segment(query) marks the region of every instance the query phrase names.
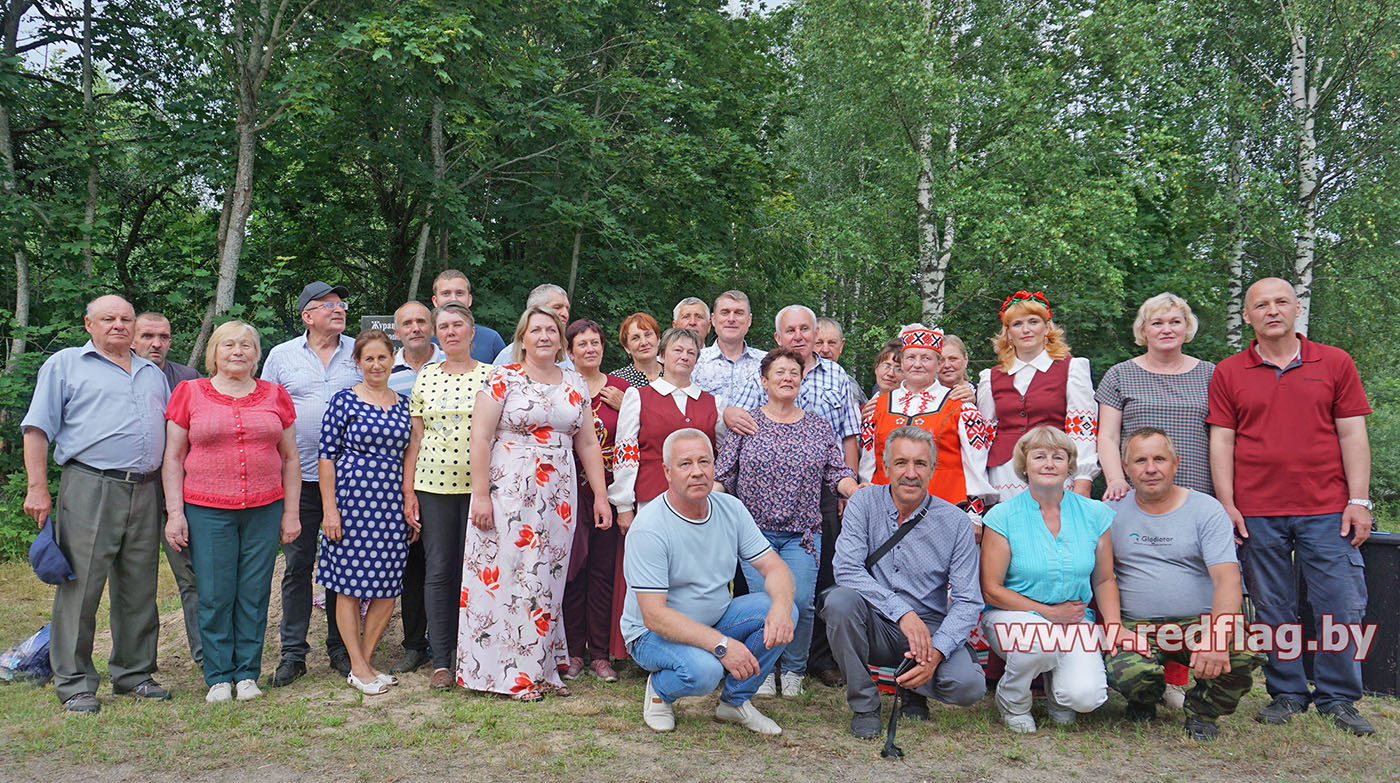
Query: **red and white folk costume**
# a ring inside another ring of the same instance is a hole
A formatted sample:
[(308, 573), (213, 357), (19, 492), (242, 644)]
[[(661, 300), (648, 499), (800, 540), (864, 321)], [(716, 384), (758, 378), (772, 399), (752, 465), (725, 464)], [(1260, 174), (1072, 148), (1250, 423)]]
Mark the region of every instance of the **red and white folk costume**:
[[(957, 401), (950, 398), (951, 389), (937, 382), (935, 376), (932, 383), (922, 389), (911, 389), (907, 379), (893, 390), (877, 396), (873, 410), (861, 423), (859, 477), (862, 482), (889, 484), (883, 466), (883, 449), (890, 432), (901, 426), (912, 425), (930, 432), (934, 437), (937, 454), (935, 469), (928, 488), (930, 493), (953, 504), (966, 502), (973, 513), (980, 513), (983, 498), (993, 498), (997, 495), (986, 479), (986, 462), (990, 441), (983, 416), (972, 401)], [(919, 347), (942, 353), (943, 331), (914, 324), (901, 329), (900, 340), (904, 348)]]
[[(981, 371), (976, 394), (977, 405), (986, 421), (990, 435), (990, 449), (987, 459), (989, 481), (1003, 502), (1027, 489), (1027, 483), (1015, 474), (1012, 457), (1016, 441), (1034, 426), (1048, 425), (1065, 431), (1077, 447), (1077, 473), (1067, 479), (1066, 488), (1071, 489), (1074, 481), (1080, 479), (1092, 481), (1099, 472), (1096, 447), (1097, 409), (1088, 359), (1073, 357), (1052, 359), (1047, 350), (1043, 350), (1028, 361), (1015, 357), (1008, 372), (997, 366)], [(1002, 306), (1003, 315), (1009, 305), (1025, 301), (1044, 312), (1044, 318), (1049, 322), (1051, 312), (1041, 293), (1016, 292)]]

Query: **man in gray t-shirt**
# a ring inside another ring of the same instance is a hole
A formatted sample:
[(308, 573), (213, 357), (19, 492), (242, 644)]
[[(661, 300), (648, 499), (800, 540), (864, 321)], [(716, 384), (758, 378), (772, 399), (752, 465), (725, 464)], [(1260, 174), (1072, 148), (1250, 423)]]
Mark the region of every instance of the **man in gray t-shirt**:
[[(1135, 489), (1110, 506), (1117, 512), (1111, 529), (1116, 576), (1125, 628), (1139, 632), (1139, 650), (1121, 650), (1106, 659), (1109, 684), (1128, 699), (1127, 718), (1144, 722), (1155, 718), (1156, 705), (1165, 691), (1164, 666), (1172, 660), (1191, 667), (1196, 685), (1187, 692), (1185, 730), (1193, 740), (1208, 741), (1217, 737), (1216, 719), (1233, 712), (1252, 684), (1251, 672), (1263, 658), (1247, 651), (1236, 637), (1233, 619), (1240, 616), (1242, 597), (1240, 570), (1234, 548), (1232, 525), (1221, 504), (1212, 497), (1174, 484), (1179, 460), (1169, 437), (1158, 428), (1143, 428), (1131, 433), (1122, 446), (1124, 471)], [(1180, 643), (1204, 617), (1210, 621), (1200, 644)]]

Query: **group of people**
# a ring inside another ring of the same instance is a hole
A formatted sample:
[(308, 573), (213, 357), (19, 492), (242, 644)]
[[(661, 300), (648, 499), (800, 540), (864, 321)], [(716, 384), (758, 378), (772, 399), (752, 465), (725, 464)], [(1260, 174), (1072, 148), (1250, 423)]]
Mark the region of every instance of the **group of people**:
[[(602, 370), (609, 333), (592, 319), (571, 320), (568, 293), (550, 284), (532, 290), (510, 340), (474, 320), (467, 276), (447, 269), (434, 282), (431, 306), (408, 301), (395, 312), (395, 339), (375, 328), (345, 336), (349, 289), (313, 281), (297, 298), (305, 333), (262, 354), (258, 329), (235, 319), (214, 329), (205, 352), (206, 376), (168, 360), (170, 322), (111, 295), (90, 302), (83, 321), (92, 341), (54, 354), (43, 366), (23, 427), (30, 516), (52, 525), (77, 577), (56, 591), (51, 646), (58, 696), (68, 711), (100, 710), (91, 651), (97, 601), (111, 583), (113, 691), (161, 700), (170, 693), (155, 681), (155, 566), (161, 537), (180, 588), (190, 649), (215, 702), (256, 698), (272, 577), (279, 545), (284, 557), (279, 660), (270, 684), (282, 688), (305, 674), (314, 582), (324, 587), (329, 663), (366, 696), (387, 693), (401, 674), (432, 664), (431, 688), (459, 686), (528, 702), (570, 694), (568, 682), (586, 673), (611, 682), (623, 657), (649, 671), (642, 718), (655, 731), (674, 729), (674, 700), (723, 688), (715, 716), (768, 735), (782, 731), (752, 699), (801, 694), (809, 672), (828, 685), (844, 684), (856, 737), (880, 733), (880, 696), (871, 667), (896, 667), (905, 717), (927, 717), (927, 697), (959, 706), (977, 702), (996, 678), (995, 703), (1009, 730), (1033, 732), (1032, 683), (1041, 682), (1050, 719), (1065, 724), (1122, 691), (1130, 719), (1151, 720), (1170, 686), (1181, 699), (1190, 736), (1206, 741), (1244, 695), (1263, 656), (1242, 646), (1185, 651), (1162, 644), (1149, 631), (1238, 617), (1246, 584), (1261, 621), (1276, 627), (1296, 620), (1295, 550), (1316, 613), (1359, 624), (1367, 598), (1359, 548), (1371, 531), (1366, 397), (1349, 356), (1293, 331), (1299, 303), (1285, 280), (1263, 279), (1248, 289), (1243, 309), (1257, 339), (1218, 366), (1183, 352), (1198, 324), (1187, 302), (1165, 293), (1142, 303), (1133, 331), (1145, 354), (1110, 368), (1095, 390), (1087, 360), (1074, 356), (1043, 292), (1016, 291), (1000, 307), (995, 364), (970, 381), (967, 344), (933, 325), (909, 324), (877, 355), (869, 396), (838, 362), (846, 342), (840, 324), (793, 304), (776, 313), (771, 352), (747, 344), (753, 314), (743, 291), (679, 301), (668, 329), (646, 312), (627, 316), (615, 334), (629, 361), (611, 373)], [(1361, 696), (1360, 667), (1348, 650), (1318, 653), (1312, 689), (1298, 661), (1267, 653), (1265, 723), (1283, 723), (1312, 704), (1354, 734), (1374, 731), (1354, 706)], [(372, 659), (399, 600), (404, 654), (386, 673)], [(1048, 628), (1100, 624), (1096, 642), (1058, 646)], [(46, 482), (49, 443), (64, 472), (55, 507)], [(1100, 468), (1107, 483), (1101, 501), (1088, 498)], [(1005, 667), (979, 665), (974, 646)]]

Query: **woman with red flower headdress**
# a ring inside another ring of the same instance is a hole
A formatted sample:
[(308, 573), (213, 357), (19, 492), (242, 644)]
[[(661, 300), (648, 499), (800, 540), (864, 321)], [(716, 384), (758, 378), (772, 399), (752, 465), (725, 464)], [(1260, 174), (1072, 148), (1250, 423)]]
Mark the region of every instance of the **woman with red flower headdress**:
[(988, 480), (1003, 502), (1027, 489), (1028, 485), (1012, 468), (1012, 456), (1017, 439), (1038, 425), (1048, 425), (1064, 431), (1076, 445), (1078, 469), (1065, 486), (1086, 498), (1098, 469), (1096, 444), (1097, 410), (1088, 359), (1072, 357), (1062, 329), (1053, 322), (1051, 308), (1043, 292), (1018, 291), (1005, 299), (1000, 312), (1001, 330), (992, 341), (1000, 364), (981, 373), (977, 390), (977, 404), (991, 432), (988, 462)]
[(886, 438), (896, 428), (908, 425), (918, 426), (934, 435), (938, 456), (928, 491), (950, 503), (965, 504), (977, 522), (984, 499), (996, 500), (996, 493), (987, 482), (986, 465), (989, 443), (984, 418), (973, 400), (974, 394), (966, 381), (950, 388), (940, 383), (938, 375), (945, 334), (940, 328), (911, 323), (900, 331), (902, 382), (892, 390), (880, 394), (863, 421), (860, 437), (859, 478), (863, 482), (887, 485), (882, 456)]
[(562, 611), (566, 578), (575, 524), (593, 524), (604, 530), (612, 524), (612, 513), (605, 497), (595, 497), (591, 508), (576, 511), (575, 452), (590, 486), (604, 485), (604, 462), (589, 403), (588, 385), (576, 371), (561, 369), (556, 363), (564, 357), (564, 329), (557, 315), (550, 309), (531, 307), (522, 314), (514, 336), (518, 361), (495, 369), (477, 396), (471, 439), (472, 496), (462, 572), (456, 677), (459, 686), (508, 695), (523, 701), (539, 701), (542, 689), (569, 696), (558, 672), (568, 657)]

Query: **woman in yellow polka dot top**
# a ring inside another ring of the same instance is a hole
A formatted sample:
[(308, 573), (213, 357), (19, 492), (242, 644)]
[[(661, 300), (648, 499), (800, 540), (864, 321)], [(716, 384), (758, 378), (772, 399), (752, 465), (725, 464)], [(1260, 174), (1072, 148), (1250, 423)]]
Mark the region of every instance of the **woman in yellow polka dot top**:
[(435, 310), (432, 317), (437, 338), (447, 359), (422, 367), (408, 399), (413, 432), (405, 457), (404, 485), (405, 513), (410, 527), (420, 530), (425, 558), (424, 601), (434, 667), (431, 686), (437, 690), (451, 687), (458, 626), (458, 598), (461, 584), (464, 538), (468, 522), (471, 481), (469, 442), (475, 399), (494, 365), (477, 362), (470, 355), (475, 321), (468, 307), (451, 300)]

